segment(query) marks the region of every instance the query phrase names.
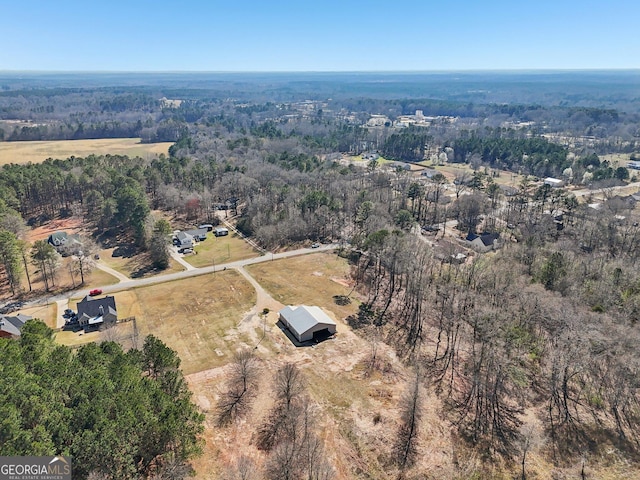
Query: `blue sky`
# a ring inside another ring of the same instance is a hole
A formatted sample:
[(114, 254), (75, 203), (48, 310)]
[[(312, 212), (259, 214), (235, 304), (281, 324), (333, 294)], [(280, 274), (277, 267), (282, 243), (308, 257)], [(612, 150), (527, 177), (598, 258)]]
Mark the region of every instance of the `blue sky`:
[(109, 71), (399, 71), (525, 69), (621, 69), (640, 68), (640, 3), (636, 0), (583, 1), (567, 0), (510, 1), (494, 0), (399, 0), (247, 1), (83, 0), (35, 0), (28, 2), (0, 0), (0, 70)]

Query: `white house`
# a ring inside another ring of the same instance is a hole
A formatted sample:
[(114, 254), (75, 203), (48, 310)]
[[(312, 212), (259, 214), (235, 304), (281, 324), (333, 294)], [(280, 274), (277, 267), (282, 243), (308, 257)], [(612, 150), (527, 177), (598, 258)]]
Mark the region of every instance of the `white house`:
[(281, 321), (296, 338), (300, 342), (312, 340), (319, 337), (336, 333), (336, 323), (320, 308), (316, 306), (287, 306), (278, 313)]
[(472, 248), (479, 252), (484, 253), (499, 248), (500, 246), (499, 237), (501, 236), (497, 233), (483, 233), (479, 235), (473, 233), (469, 233), (466, 239), (470, 244)]
[(180, 248), (192, 248), (194, 243), (194, 237), (189, 234), (182, 231), (176, 234), (174, 243)]

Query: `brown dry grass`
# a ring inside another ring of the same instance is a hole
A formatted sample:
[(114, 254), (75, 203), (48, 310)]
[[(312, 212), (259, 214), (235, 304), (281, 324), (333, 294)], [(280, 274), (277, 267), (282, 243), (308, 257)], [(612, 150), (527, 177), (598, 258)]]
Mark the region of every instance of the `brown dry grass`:
[[(445, 176), (449, 182), (452, 182), (458, 174), (465, 173), (472, 177), (474, 170), (467, 164), (457, 164), (451, 163), (441, 166), (430, 167), (430, 162), (423, 162), (424, 165), (429, 165), (429, 168), (434, 168)], [(497, 177), (492, 177), (494, 182), (499, 185), (518, 187), (524, 178), (524, 176), (511, 172), (497, 169), (489, 168), (487, 172), (496, 172), (500, 175)], [(484, 167), (482, 167), (477, 171), (484, 172)]]
[(41, 319), (45, 324), (51, 328), (55, 328), (56, 326), (57, 307), (55, 302), (50, 304), (36, 306), (22, 309), (15, 313), (21, 313), (25, 315), (31, 316), (35, 319)]
[(276, 300), (285, 305), (295, 305), (302, 304), (319, 306), (334, 312), (338, 318), (343, 319), (357, 311), (357, 300), (345, 306), (336, 305), (334, 296), (350, 294), (351, 289), (347, 280), (349, 276), (349, 266), (347, 262), (333, 253), (323, 252), (248, 266), (246, 268), (250, 273)]
[(168, 149), (173, 143), (166, 142), (151, 144), (141, 144), (139, 138), (123, 138), (117, 139), (64, 140), (50, 141), (0, 142), (0, 165), (15, 163), (21, 164), (30, 162), (39, 163), (49, 158), (60, 159), (65, 159), (71, 156), (82, 157), (92, 154), (101, 155), (99, 154), (126, 155), (133, 157), (138, 156), (144, 158), (161, 154), (168, 154)]
[(201, 276), (128, 291), (115, 294), (119, 317), (136, 316), (140, 337), (150, 334), (155, 335), (177, 351), (182, 361), (182, 369), (187, 374), (216, 367), (227, 362), (229, 354), (238, 338), (228, 338), (229, 332), (255, 303), (255, 293), (251, 285), (235, 271), (229, 270), (215, 275)]
[[(129, 256), (113, 256), (115, 251), (122, 247), (114, 247), (112, 248), (104, 249), (99, 252), (101, 260), (109, 267), (130, 278), (144, 278), (157, 275), (161, 275), (183, 271), (184, 267), (171, 258), (169, 261), (169, 268), (162, 270), (150, 269), (151, 261), (148, 253), (135, 251)], [(131, 249), (136, 250), (132, 245)]]

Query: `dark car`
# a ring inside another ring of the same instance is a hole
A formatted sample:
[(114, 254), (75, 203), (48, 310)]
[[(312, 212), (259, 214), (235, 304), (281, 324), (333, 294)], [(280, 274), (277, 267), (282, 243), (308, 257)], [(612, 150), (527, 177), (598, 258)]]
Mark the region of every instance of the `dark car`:
[(20, 309), (24, 304), (24, 302), (18, 301), (16, 302), (12, 302), (7, 304), (1, 308), (0, 309), (0, 314), (8, 314)]
[(101, 294), (104, 292), (100, 289), (94, 289), (89, 292), (90, 297), (91, 296), (96, 296)]

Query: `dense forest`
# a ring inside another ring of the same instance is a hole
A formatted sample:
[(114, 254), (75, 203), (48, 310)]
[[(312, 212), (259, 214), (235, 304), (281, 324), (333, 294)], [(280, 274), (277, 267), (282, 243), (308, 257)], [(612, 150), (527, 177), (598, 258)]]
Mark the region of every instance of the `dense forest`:
[(189, 460), (200, 451), (199, 436), (202, 431), (203, 418), (191, 401), (191, 395), (179, 370), (180, 362), (175, 353), (154, 337), (147, 337), (142, 348), (125, 351), (116, 343), (87, 344), (74, 353), (71, 348), (54, 343), (51, 330), (41, 322), (32, 320), (24, 326), (20, 340), (0, 339), (1, 403), (0, 445), (3, 455), (50, 455), (54, 453), (73, 457), (73, 478), (110, 478), (131, 479), (144, 477), (169, 478), (165, 472), (179, 471), (181, 477), (190, 474)]
[[(39, 164), (5, 165), (0, 170), (0, 256), (8, 282), (15, 285), (25, 256), (19, 240), (25, 225), (36, 226), (59, 217), (82, 216), (100, 242), (109, 235), (128, 235), (141, 250), (152, 249), (169, 228), (152, 220), (150, 210), (169, 211), (192, 223), (214, 222), (220, 209), (244, 233), (267, 249), (284, 249), (317, 241), (340, 243), (340, 253), (349, 263), (359, 312), (346, 320), (356, 334), (377, 339), (394, 349), (412, 379), (397, 408), (402, 413), (397, 437), (371, 468), (421, 479), (417, 444), (428, 441), (416, 427), (425, 408), (420, 399), (426, 390), (436, 396), (439, 416), (455, 438), (484, 460), (475, 478), (500, 478), (496, 470), (525, 475), (527, 456), (532, 450), (560, 469), (584, 457), (598, 458), (611, 447), (633, 468), (640, 453), (640, 361), (637, 354), (640, 284), (636, 263), (640, 249), (640, 228), (635, 196), (615, 190), (630, 182), (627, 166), (601, 158), (609, 154), (638, 154), (638, 112), (596, 102), (507, 104), (449, 98), (361, 98), (341, 93), (315, 101), (279, 90), (278, 99), (265, 100), (248, 86), (233, 99), (192, 90), (178, 106), (158, 100), (171, 94), (158, 85), (115, 93), (107, 89), (57, 89), (46, 94), (7, 88), (0, 98), (0, 118), (29, 120), (46, 126), (4, 128), (4, 141), (25, 140), (32, 133), (43, 138), (83, 138), (112, 135), (95, 129), (117, 124), (143, 141), (174, 140), (168, 154), (150, 158), (104, 155), (47, 160)], [(6, 418), (23, 419), (6, 426), (5, 445), (42, 446), (41, 452), (60, 445), (74, 456), (89, 455), (83, 475), (105, 468), (94, 452), (112, 446), (92, 437), (96, 449), (81, 449), (72, 427), (79, 421), (69, 402), (81, 404), (96, 375), (105, 381), (95, 387), (106, 391), (99, 408), (108, 411), (115, 384), (128, 381), (145, 412), (189, 404), (189, 397), (178, 371), (179, 360), (150, 337), (142, 350), (125, 352), (111, 342), (81, 348), (76, 355), (52, 343), (47, 332), (31, 324), (20, 342), (2, 343), (6, 383), (26, 376), (4, 408), (20, 408), (21, 392), (42, 390), (41, 378), (52, 378), (51, 368), (80, 375), (75, 387), (68, 376), (56, 379), (67, 396), (50, 400), (65, 407), (54, 414), (66, 416), (69, 430), (52, 432), (43, 416), (29, 423), (27, 413), (7, 412)], [(296, 437), (309, 403), (295, 368), (284, 366), (274, 374), (276, 384), (296, 385), (297, 391), (276, 390), (273, 410), (255, 435), (259, 450), (269, 453), (263, 477), (279, 479), (287, 464), (287, 448), (300, 452), (318, 444), (315, 430)], [(186, 461), (196, 450), (201, 418), (187, 407), (175, 422), (178, 434), (153, 423), (166, 412), (150, 413), (148, 438), (176, 434), (157, 448), (172, 445), (168, 450), (147, 452), (144, 436), (112, 466), (125, 476), (148, 475), (169, 461)], [(216, 412), (221, 429), (243, 418), (255, 378), (252, 355), (240, 352), (232, 363), (234, 371)], [(463, 238), (480, 233), (498, 234), (500, 249), (487, 255), (472, 252)], [(418, 163), (437, 169), (445, 165), (468, 164), (471, 172), (418, 176), (403, 168), (401, 163)], [(129, 398), (124, 400), (113, 424), (104, 425), (107, 442), (117, 442), (128, 428)], [(405, 128), (392, 124), (400, 116), (415, 114), (456, 116), (455, 120)], [(548, 175), (560, 178), (572, 188), (553, 188), (540, 180)], [(372, 113), (387, 115), (390, 125), (367, 126)], [(347, 160), (373, 152), (386, 161)], [(42, 425), (42, 438), (24, 432), (29, 425)], [(285, 478), (308, 478), (309, 465)], [(507, 186), (499, 175), (523, 175)], [(323, 458), (320, 468), (327, 479), (333, 474)], [(69, 111), (59, 110), (62, 98), (69, 100)], [(78, 136), (80, 119), (87, 136)]]

